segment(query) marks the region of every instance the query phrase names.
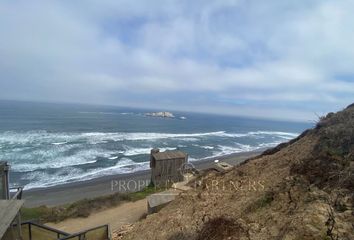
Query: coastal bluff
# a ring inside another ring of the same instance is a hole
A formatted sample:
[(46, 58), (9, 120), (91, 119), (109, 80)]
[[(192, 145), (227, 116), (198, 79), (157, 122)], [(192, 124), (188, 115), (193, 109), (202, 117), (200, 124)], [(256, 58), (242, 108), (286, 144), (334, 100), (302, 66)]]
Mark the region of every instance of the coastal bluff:
[(280, 145), (256, 157), (249, 159), (230, 170), (223, 173), (212, 171), (206, 173), (191, 183), (192, 190), (183, 192), (172, 202), (158, 213), (150, 215), (136, 223), (119, 235), (119, 239), (132, 240), (140, 239), (195, 240), (221, 239), (244, 240), (271, 240), (275, 239), (298, 240), (337, 239), (354, 239), (354, 104), (337, 113), (330, 113), (320, 118), (315, 126), (289, 142)]

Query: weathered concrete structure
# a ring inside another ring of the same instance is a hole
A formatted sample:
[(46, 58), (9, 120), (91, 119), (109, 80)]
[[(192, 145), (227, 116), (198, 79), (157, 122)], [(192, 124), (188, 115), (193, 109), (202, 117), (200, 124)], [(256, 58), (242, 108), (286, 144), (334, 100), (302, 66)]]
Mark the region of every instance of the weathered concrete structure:
[(164, 207), (174, 200), (180, 191), (174, 190), (168, 190), (166, 191), (154, 194), (151, 195), (147, 197), (147, 206), (148, 214), (156, 213)]
[(191, 175), (192, 174), (187, 174), (184, 176), (188, 178), (184, 181), (182, 182), (174, 183), (171, 187), (171, 188), (165, 191), (156, 193), (151, 195), (147, 197), (147, 206), (148, 214), (156, 213), (167, 205), (174, 200), (179, 193), (193, 189), (189, 186), (187, 186), (188, 182), (194, 177), (189, 175)]
[(216, 162), (212, 168), (218, 171), (218, 172), (222, 172), (222, 173), (232, 170), (233, 166), (232, 165), (225, 162), (218, 162), (217, 164)]
[(176, 150), (174, 151), (170, 151), (160, 152), (159, 149), (152, 149), (150, 158), (151, 176), (151, 182), (157, 187), (165, 187), (173, 183), (183, 181), (184, 179), (181, 169), (188, 161), (188, 155), (181, 151)]

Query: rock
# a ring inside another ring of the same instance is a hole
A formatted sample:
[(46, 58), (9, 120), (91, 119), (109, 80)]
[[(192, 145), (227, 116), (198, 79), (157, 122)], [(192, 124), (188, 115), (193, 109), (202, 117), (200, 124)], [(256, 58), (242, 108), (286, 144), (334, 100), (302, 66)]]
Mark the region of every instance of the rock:
[(176, 190), (169, 190), (162, 192), (153, 194), (147, 197), (147, 200), (148, 214), (156, 213), (176, 198), (176, 197), (180, 191)]
[(149, 113), (146, 113), (145, 116), (157, 117), (166, 118), (175, 118), (175, 116), (170, 112), (153, 112)]
[(124, 224), (126, 225), (122, 225), (120, 229), (116, 231), (113, 232), (111, 238), (113, 240), (119, 240), (123, 239), (124, 235), (125, 235), (133, 229), (133, 225), (131, 224)]

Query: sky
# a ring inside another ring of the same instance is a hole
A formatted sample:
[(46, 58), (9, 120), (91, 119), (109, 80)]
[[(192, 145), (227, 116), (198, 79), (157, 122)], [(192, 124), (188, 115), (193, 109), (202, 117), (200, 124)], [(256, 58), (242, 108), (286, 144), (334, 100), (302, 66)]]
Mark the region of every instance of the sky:
[(354, 1), (350, 0), (305, 0), (257, 0), (222, 0), (212, 1), (202, 0), (150, 1), (126, 0), (0, 0), (0, 99), (101, 104), (167, 110), (190, 111), (300, 121), (311, 121), (328, 112), (340, 110), (354, 101), (354, 14)]

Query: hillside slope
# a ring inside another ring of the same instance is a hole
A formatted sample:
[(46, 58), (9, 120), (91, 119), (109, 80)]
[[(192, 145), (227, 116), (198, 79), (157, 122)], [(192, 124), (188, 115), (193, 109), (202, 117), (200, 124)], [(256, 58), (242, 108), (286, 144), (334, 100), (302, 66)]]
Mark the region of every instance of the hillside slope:
[(331, 113), (319, 121), (315, 128), (304, 132), (301, 136), (287, 144), (283, 144), (269, 151), (236, 167), (232, 171), (222, 174), (212, 172), (198, 179), (195, 183), (191, 183), (195, 187), (192, 191), (184, 192), (173, 202), (158, 213), (151, 215), (134, 225), (131, 231), (124, 235), (122, 239), (159, 239), (176, 240), (237, 239), (266, 240), (283, 239), (290, 240), (333, 239), (354, 240), (354, 234), (354, 106), (352, 105), (342, 111), (335, 114)]

